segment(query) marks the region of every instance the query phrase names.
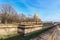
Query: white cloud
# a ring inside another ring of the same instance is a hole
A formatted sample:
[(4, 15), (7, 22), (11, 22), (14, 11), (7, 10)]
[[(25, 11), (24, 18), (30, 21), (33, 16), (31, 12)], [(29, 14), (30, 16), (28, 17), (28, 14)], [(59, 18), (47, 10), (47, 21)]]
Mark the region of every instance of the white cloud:
[(53, 14), (45, 18), (45, 21), (60, 21), (60, 13), (57, 13)]
[[(42, 1), (40, 2), (40, 0), (37, 1), (38, 3), (37, 4), (34, 4), (34, 3), (30, 2), (30, 4), (32, 4), (30, 5), (27, 3), (27, 0), (24, 1), (22, 1), (26, 5), (28, 11), (30, 11), (30, 12), (35, 12), (36, 11), (37, 12), (38, 11), (39, 14), (41, 12), (41, 14), (46, 14), (46, 15), (42, 15), (43, 17), (42, 17), (42, 20), (47, 21), (49, 20), (49, 21), (60, 21), (60, 0), (51, 0), (48, 2), (48, 1), (46, 1), (44, 2), (44, 1)], [(41, 8), (37, 8), (39, 4), (39, 7), (41, 7)], [(33, 7), (31, 5), (33, 5)], [(35, 7), (37, 5), (37, 7)], [(41, 8), (43, 8), (43, 10)], [(40, 11), (41, 9), (42, 11)], [(48, 16), (47, 14), (49, 14)], [(44, 8), (46, 8), (44, 9)], [(47, 10), (47, 11), (46, 10)], [(42, 13), (43, 12), (43, 13)], [(45, 13), (44, 13), (45, 12)], [(47, 16), (46, 16), (47, 15)]]

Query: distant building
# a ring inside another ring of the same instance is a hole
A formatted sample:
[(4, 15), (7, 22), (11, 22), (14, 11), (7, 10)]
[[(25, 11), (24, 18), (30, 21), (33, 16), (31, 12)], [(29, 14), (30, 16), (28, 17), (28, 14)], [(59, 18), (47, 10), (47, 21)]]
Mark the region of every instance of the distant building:
[[(29, 19), (28, 23), (29, 24), (25, 23), (19, 26), (19, 31), (17, 32), (21, 33), (26, 34), (33, 32), (35, 32), (43, 28), (43, 25), (41, 19), (39, 19), (38, 14), (34, 14), (34, 15), (33, 19)], [(30, 24), (30, 22), (31, 22), (31, 23)]]
[(34, 16), (34, 21), (40, 22), (38, 21), (42, 22), (41, 21), (37, 13), (35, 13)]

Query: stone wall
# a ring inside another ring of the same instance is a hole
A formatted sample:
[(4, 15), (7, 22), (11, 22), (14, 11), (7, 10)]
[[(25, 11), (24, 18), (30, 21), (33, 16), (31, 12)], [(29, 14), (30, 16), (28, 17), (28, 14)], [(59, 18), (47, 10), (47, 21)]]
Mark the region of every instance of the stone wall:
[(32, 24), (32, 25), (28, 23), (29, 24), (26, 23), (24, 24), (18, 24), (20, 25), (16, 24), (0, 24), (0, 35), (4, 35), (13, 34), (20, 33), (25, 34), (39, 30), (43, 28), (42, 26), (44, 25), (41, 24), (37, 25), (39, 24), (35, 25), (37, 24)]
[(16, 34), (18, 30), (17, 27), (19, 26), (15, 24), (0, 24), (0, 35), (5, 35), (12, 34)]
[(43, 25), (21, 25), (19, 31), (20, 32), (26, 34), (36, 31), (37, 31), (43, 28)]

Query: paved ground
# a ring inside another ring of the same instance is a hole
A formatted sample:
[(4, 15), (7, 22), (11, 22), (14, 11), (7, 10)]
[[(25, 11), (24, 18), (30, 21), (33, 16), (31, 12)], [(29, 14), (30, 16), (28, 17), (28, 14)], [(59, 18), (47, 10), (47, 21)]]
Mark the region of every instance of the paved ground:
[(54, 29), (51, 29), (41, 34), (36, 37), (31, 39), (32, 40), (47, 40), (48, 38), (52, 33)]
[(58, 25), (58, 29), (57, 40), (60, 40), (60, 27)]
[(57, 39), (58, 40), (60, 40), (60, 30), (58, 30)]
[(60, 40), (60, 28), (58, 28), (57, 40)]

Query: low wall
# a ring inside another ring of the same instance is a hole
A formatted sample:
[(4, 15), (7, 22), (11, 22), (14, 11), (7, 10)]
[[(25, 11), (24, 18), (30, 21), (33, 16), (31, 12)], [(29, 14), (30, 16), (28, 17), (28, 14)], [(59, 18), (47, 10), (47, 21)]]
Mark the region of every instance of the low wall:
[(18, 30), (17, 27), (19, 26), (15, 24), (0, 24), (0, 35), (5, 35), (12, 34), (16, 34)]
[(19, 31), (20, 32), (26, 34), (36, 31), (37, 31), (43, 28), (43, 25), (21, 25)]
[(43, 28), (42, 26), (44, 25), (24, 25), (12, 24), (0, 24), (0, 35), (4, 35), (13, 34), (20, 33), (25, 34), (39, 30)]

